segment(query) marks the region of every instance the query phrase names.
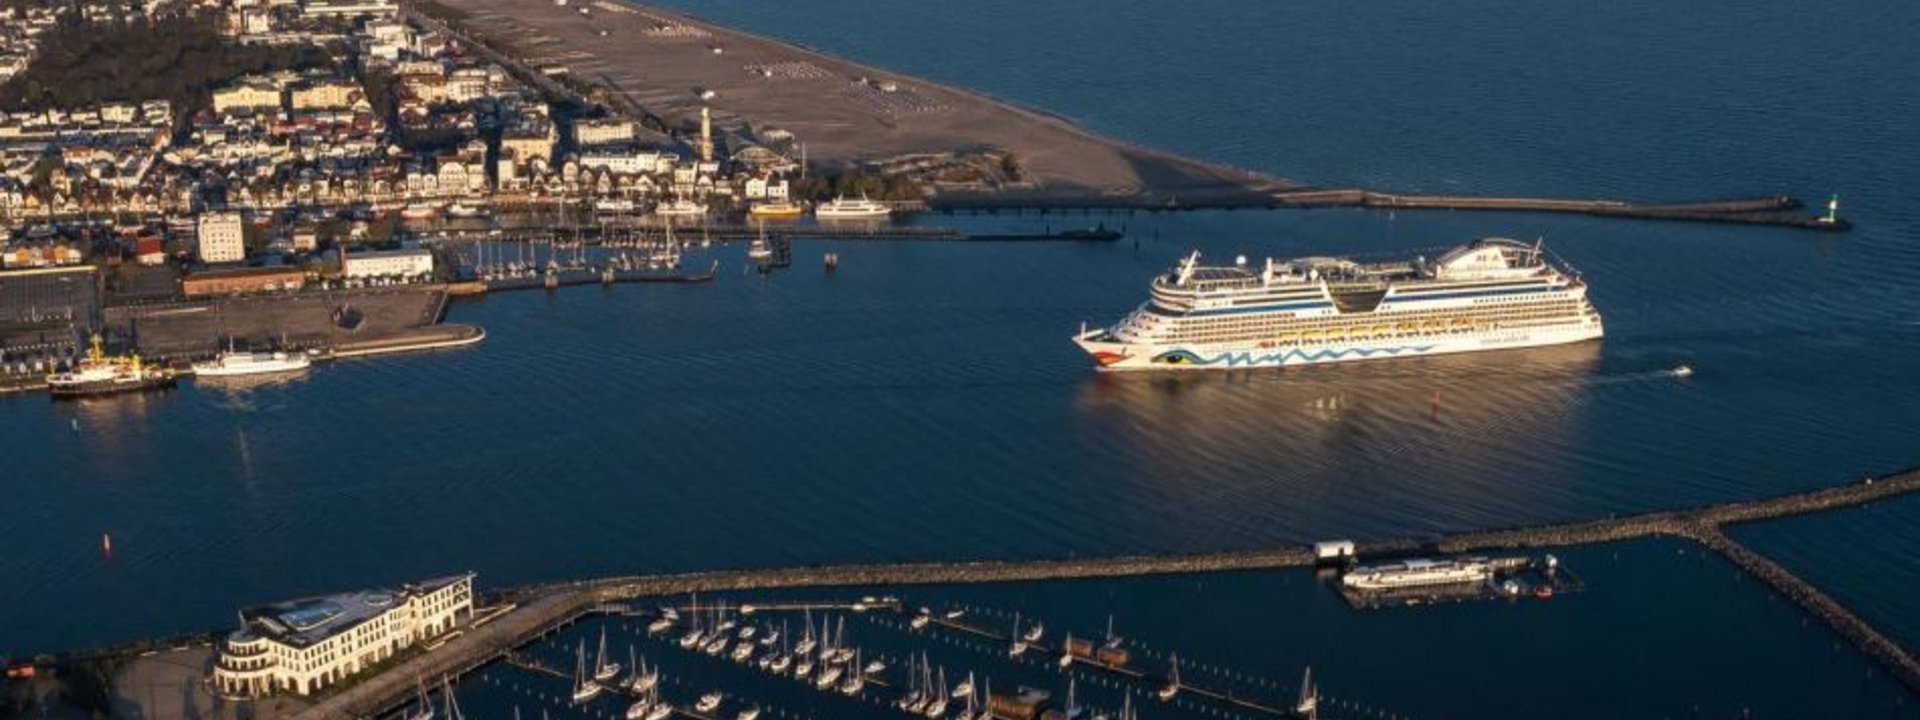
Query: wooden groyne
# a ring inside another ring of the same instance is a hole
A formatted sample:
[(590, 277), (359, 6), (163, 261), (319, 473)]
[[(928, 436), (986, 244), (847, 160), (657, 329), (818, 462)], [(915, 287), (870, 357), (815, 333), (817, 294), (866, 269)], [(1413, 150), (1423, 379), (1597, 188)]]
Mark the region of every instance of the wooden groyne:
[[(1105, 558), (875, 564), (736, 570), (616, 577), (526, 586), (499, 592), (495, 602), (519, 604), (514, 611), (451, 640), (438, 649), (318, 702), (296, 717), (337, 720), (378, 716), (408, 701), (417, 677), (456, 676), (506, 655), (515, 648), (606, 603), (690, 593), (803, 588), (994, 583), (1297, 568), (1311, 565), (1315, 559), (1307, 547), (1290, 546), (1272, 549), (1183, 555), (1143, 555)], [(1884, 665), (1913, 692), (1920, 695), (1920, 662), (1824, 593), (1776, 563), (1733, 542), (1718, 530), (1724, 525), (1836, 510), (1920, 492), (1920, 468), (1848, 484), (1745, 501), (1613, 518), (1422, 538), (1391, 539), (1361, 543), (1357, 549), (1363, 557), (1421, 552), (1455, 553), (1518, 548), (1559, 547), (1659, 536), (1684, 538), (1704, 544), (1764, 581)]]

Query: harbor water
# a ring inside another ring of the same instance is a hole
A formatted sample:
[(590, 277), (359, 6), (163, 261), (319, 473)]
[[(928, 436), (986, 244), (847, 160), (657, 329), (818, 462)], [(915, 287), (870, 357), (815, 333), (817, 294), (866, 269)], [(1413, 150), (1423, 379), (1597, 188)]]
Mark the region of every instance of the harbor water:
[[(1914, 465), (1920, 396), (1920, 213), (1906, 192), (1920, 182), (1911, 89), (1920, 85), (1920, 6), (1847, 0), (1817, 8), (1771, 0), (1722, 12), (1658, 2), (1230, 3), (1192, 12), (1131, 0), (1104, 5), (895, 3), (883, 14), (856, 0), (797, 4), (681, 1), (678, 6), (713, 20), (1056, 111), (1116, 136), (1320, 185), (1361, 184), (1390, 190), (1671, 200), (1788, 193), (1819, 199), (1836, 192), (1857, 229), (1847, 234), (1526, 214), (1315, 211), (917, 219), (987, 233), (1126, 223), (1129, 237), (1114, 244), (799, 242), (790, 271), (749, 273), (740, 244), (688, 255), (690, 268), (721, 260), (720, 278), (708, 285), (587, 287), (456, 300), (447, 319), (486, 327), (488, 340), (472, 350), (333, 364), (288, 383), (230, 392), (187, 384), (171, 392), (57, 405), (35, 395), (0, 399), (7, 549), (0, 562), (0, 654), (73, 649), (230, 625), (240, 604), (476, 569), (484, 587), (601, 574), (886, 560), (1033, 557), (1250, 548), (1336, 537), (1386, 537), (1617, 514), (1827, 485)], [(1144, 299), (1147, 279), (1193, 248), (1212, 258), (1438, 251), (1494, 233), (1544, 242), (1585, 274), (1608, 331), (1600, 344), (1438, 359), (1192, 376), (1099, 376), (1067, 338), (1083, 322), (1112, 322)], [(1422, 652), (1433, 636), (1483, 638), (1510, 623), (1555, 622), (1571, 657), (1605, 646), (1670, 647), (1655, 634), (1611, 629), (1649, 597), (1682, 596), (1667, 632), (1693, 621), (1730, 629), (1708, 640), (1742, 662), (1649, 664), (1722, 691), (1696, 714), (1674, 697), (1643, 704), (1640, 658), (1583, 666), (1565, 682), (1520, 682), (1514, 698), (1667, 717), (1728, 716), (1751, 704), (1755, 717), (1885, 716), (1896, 692), (1846, 649), (1833, 672), (1787, 673), (1817, 630), (1758, 585), (1716, 568), (1660, 575), (1585, 573), (1593, 592), (1509, 613), (1494, 606), (1355, 615), (1335, 626), (1274, 615), (1272, 633), (1313, 645), (1258, 669), (1293, 682), (1301, 664), (1327, 665), (1405, 716), (1466, 714), (1339, 642), (1344, 634), (1417, 623), (1363, 652)], [(1880, 532), (1860, 536), (1847, 518), (1794, 520), (1785, 541), (1751, 538), (1913, 648), (1920, 645), (1898, 572), (1850, 559), (1849, 547), (1914, 533), (1913, 504), (1867, 508)], [(1448, 656), (1449, 678), (1490, 691), (1515, 672), (1544, 675), (1538, 659), (1491, 651)], [(1167, 646), (1230, 660), (1231, 631), (1167, 629)], [(1261, 607), (1259, 584), (1225, 583), (1223, 607)], [(1859, 712), (1811, 712), (1815, 701), (1860, 693)], [(1178, 595), (1143, 584), (1131, 603)], [(1584, 612), (1615, 613), (1615, 621), (1572, 622)], [(1697, 552), (1660, 542), (1632, 552)]]

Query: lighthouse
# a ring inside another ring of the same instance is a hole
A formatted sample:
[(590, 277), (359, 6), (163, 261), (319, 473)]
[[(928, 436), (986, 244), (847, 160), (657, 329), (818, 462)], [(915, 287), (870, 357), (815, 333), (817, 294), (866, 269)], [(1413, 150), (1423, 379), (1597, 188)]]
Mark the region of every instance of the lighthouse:
[(713, 152), (714, 148), (712, 133), (710, 111), (708, 107), (703, 106), (701, 110), (700, 139), (699, 150), (700, 158), (703, 163), (713, 163)]

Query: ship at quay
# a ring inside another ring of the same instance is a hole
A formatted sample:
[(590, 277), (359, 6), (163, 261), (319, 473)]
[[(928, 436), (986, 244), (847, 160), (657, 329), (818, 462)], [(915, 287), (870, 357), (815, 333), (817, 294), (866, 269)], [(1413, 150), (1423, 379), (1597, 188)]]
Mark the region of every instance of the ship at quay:
[(1433, 260), (1422, 257), (1366, 264), (1347, 258), (1317, 257), (1266, 261), (1261, 268), (1249, 267), (1243, 257), (1230, 266), (1202, 266), (1198, 251), (1150, 283), (1150, 299), (1110, 328), (1084, 329), (1073, 338), (1104, 371), (1220, 369), (1297, 365), (1533, 347), (1596, 340), (1604, 334), (1601, 316), (1588, 300), (1583, 276), (1540, 246), (1503, 238), (1483, 238), (1449, 250)]

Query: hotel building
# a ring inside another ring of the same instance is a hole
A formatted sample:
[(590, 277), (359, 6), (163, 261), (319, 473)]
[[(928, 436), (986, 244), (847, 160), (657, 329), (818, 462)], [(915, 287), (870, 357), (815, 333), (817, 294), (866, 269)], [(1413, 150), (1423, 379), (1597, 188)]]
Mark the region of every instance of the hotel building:
[(373, 589), (295, 600), (241, 610), (241, 627), (222, 640), (212, 674), (213, 688), (222, 695), (239, 698), (259, 697), (280, 693), (307, 695), (339, 682), (411, 646), (442, 635), (471, 620), (473, 611), (472, 574), (468, 573), (385, 589)]

